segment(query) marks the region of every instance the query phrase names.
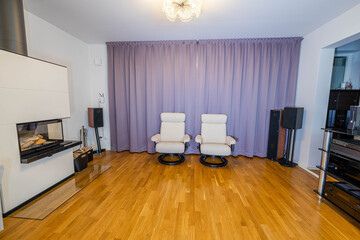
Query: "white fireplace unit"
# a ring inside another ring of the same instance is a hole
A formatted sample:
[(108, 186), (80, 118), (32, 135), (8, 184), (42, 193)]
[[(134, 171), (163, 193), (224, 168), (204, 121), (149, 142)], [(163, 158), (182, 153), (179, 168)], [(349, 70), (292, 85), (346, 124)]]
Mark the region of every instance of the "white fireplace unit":
[[(21, 154), (19, 150), (18, 128), (17, 123), (38, 122), (50, 119), (61, 119), (70, 117), (69, 95), (68, 82), (68, 73), (66, 67), (40, 60), (0, 50), (0, 154), (0, 166), (4, 167), (4, 172), (2, 184), (2, 194), (3, 212), (7, 213), (38, 194), (60, 181), (74, 173), (72, 150), (71, 148), (61, 152), (55, 153), (50, 157), (46, 157), (27, 164), (21, 164)], [(57, 128), (56, 124), (51, 127)]]

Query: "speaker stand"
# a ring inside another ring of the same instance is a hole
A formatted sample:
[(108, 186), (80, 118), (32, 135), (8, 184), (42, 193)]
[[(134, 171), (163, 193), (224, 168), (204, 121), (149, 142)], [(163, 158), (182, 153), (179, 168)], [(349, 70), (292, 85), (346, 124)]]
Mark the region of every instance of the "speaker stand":
[(293, 162), (294, 150), (295, 146), (296, 130), (297, 129), (287, 129), (287, 139), (286, 154), (283, 159), (279, 159), (279, 164), (286, 167), (295, 167), (299, 164)]
[(93, 128), (95, 129), (95, 132), (97, 144), (97, 149), (96, 154), (101, 154), (101, 152), (102, 152), (100, 139), (98, 129), (97, 127)]

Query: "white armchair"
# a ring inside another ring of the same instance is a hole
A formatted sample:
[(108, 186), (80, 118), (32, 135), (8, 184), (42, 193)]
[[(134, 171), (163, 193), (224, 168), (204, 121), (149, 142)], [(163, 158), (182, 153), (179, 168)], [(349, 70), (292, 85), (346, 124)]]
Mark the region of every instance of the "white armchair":
[[(201, 117), (202, 122), (201, 129), (201, 135), (196, 135), (195, 142), (199, 143), (199, 146), (201, 154), (200, 161), (203, 165), (211, 167), (222, 167), (226, 166), (228, 162), (225, 156), (229, 156), (231, 154), (232, 148), (236, 141), (232, 136), (226, 136), (226, 128), (227, 116), (224, 114), (202, 114)], [(219, 158), (221, 161), (221, 163), (210, 163), (206, 161), (206, 158), (210, 156), (213, 158)]]
[[(160, 163), (168, 165), (176, 165), (181, 163), (185, 161), (185, 157), (182, 155), (185, 151), (191, 139), (190, 135), (185, 134), (185, 113), (161, 113), (161, 125), (160, 134), (156, 134), (150, 138), (154, 142), (156, 151), (162, 154), (158, 158)], [(167, 156), (178, 156), (180, 160), (176, 161), (167, 161), (163, 159)]]

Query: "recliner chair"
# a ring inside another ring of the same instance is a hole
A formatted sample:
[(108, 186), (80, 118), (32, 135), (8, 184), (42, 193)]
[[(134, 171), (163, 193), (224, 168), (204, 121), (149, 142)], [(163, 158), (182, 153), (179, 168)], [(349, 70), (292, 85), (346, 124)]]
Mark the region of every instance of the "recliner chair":
[[(175, 165), (180, 164), (185, 161), (185, 157), (182, 155), (185, 151), (191, 139), (190, 135), (185, 134), (185, 113), (161, 113), (161, 123), (160, 134), (157, 134), (151, 137), (151, 139), (155, 144), (155, 148), (157, 152), (162, 153), (158, 158), (159, 162), (166, 165)], [(178, 156), (179, 160), (177, 161), (167, 161), (163, 159), (167, 156)]]
[[(201, 129), (201, 135), (196, 136), (195, 140), (199, 145), (200, 151), (203, 155), (200, 157), (200, 161), (203, 165), (211, 167), (222, 167), (226, 166), (228, 162), (225, 156), (229, 156), (236, 141), (233, 137), (226, 135), (226, 129), (227, 115), (223, 114), (202, 114), (201, 117), (202, 122)], [(209, 156), (213, 158), (219, 158), (221, 161), (221, 163), (210, 163), (206, 161)]]

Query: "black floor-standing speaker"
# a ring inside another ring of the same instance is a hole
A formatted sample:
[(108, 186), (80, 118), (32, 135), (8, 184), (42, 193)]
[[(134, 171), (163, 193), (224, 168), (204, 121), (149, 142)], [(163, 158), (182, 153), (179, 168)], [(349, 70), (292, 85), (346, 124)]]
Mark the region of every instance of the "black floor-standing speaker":
[(297, 166), (297, 164), (293, 162), (294, 149), (295, 147), (296, 131), (297, 129), (301, 129), (302, 127), (304, 108), (300, 107), (285, 107), (284, 110), (283, 127), (287, 129), (287, 136), (286, 153), (283, 159), (280, 160), (279, 163), (284, 166), (289, 167), (293, 167)]
[(284, 111), (280, 109), (276, 109), (278, 110), (271, 110), (270, 113), (269, 133), (268, 137), (267, 158), (273, 160), (278, 160), (284, 157), (285, 142), (286, 136), (286, 131), (282, 126), (283, 119), (283, 115)]

